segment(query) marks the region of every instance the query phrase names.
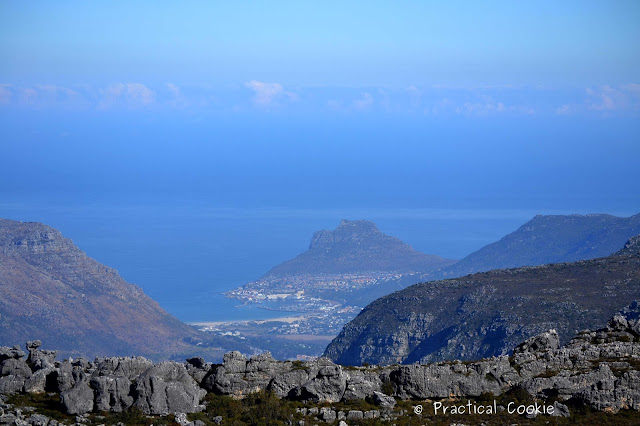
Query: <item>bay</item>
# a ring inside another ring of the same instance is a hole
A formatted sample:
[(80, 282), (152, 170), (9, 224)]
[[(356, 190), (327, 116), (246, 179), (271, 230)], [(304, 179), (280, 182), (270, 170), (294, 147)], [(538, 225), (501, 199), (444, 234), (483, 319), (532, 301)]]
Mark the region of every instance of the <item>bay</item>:
[(266, 310), (254, 305), (243, 306), (241, 302), (224, 297), (222, 293), (260, 277), (272, 267), (306, 250), (314, 232), (323, 229), (334, 229), (343, 218), (373, 220), (381, 231), (401, 239), (420, 251), (452, 258), (460, 258), (516, 229), (538, 212), (523, 210), (472, 210), (356, 208), (334, 209), (248, 208), (216, 206), (211, 200), (124, 199), (52, 199), (15, 197), (0, 202), (0, 217), (16, 220), (42, 222), (59, 230), (90, 256), (115, 269), (128, 281), (139, 286), (169, 312), (185, 322), (223, 321), (273, 318), (285, 316), (287, 312)]

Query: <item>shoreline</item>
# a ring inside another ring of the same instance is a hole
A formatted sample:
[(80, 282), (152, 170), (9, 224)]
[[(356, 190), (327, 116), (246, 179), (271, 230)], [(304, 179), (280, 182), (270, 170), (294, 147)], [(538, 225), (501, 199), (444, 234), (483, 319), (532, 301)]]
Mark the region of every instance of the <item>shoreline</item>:
[(267, 322), (283, 322), (292, 323), (301, 320), (306, 319), (309, 315), (300, 315), (298, 316), (289, 316), (266, 319), (260, 319), (238, 320), (214, 321), (207, 321), (187, 322), (188, 325), (195, 326), (217, 326), (219, 325), (236, 323), (237, 324), (247, 324), (251, 322), (254, 322), (259, 324), (263, 324)]

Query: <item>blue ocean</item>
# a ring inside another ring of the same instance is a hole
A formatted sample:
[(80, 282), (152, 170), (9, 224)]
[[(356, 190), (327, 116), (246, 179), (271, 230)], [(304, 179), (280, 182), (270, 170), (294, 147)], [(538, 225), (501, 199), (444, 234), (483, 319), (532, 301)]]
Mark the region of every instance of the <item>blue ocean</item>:
[(35, 112), (26, 116), (5, 114), (0, 135), (3, 145), (0, 173), (0, 218), (42, 222), (58, 229), (91, 257), (118, 270), (126, 280), (137, 285), (173, 315), (186, 322), (258, 319), (279, 316), (283, 313), (244, 306), (225, 298), (221, 293), (258, 278), (274, 266), (307, 250), (314, 231), (336, 228), (342, 219), (374, 221), (382, 232), (402, 240), (421, 252), (459, 259), (513, 231), (537, 214), (604, 213), (627, 216), (638, 212), (636, 180), (628, 177), (636, 171), (637, 121), (618, 121), (614, 124), (550, 118), (548, 127), (528, 118), (479, 120), (426, 118), (329, 118), (298, 120), (287, 115), (240, 117), (213, 117), (208, 120), (187, 116), (148, 117), (141, 113), (112, 117), (89, 113), (70, 117)]
[(236, 209), (207, 207), (206, 202), (145, 204), (139, 203), (122, 204), (65, 200), (47, 203), (33, 202), (26, 199), (0, 204), (0, 216), (14, 220), (43, 222), (58, 229), (88, 255), (117, 270), (126, 280), (139, 286), (169, 312), (185, 322), (261, 319), (283, 316), (283, 312), (266, 310), (224, 297), (223, 292), (258, 278), (272, 267), (306, 250), (313, 232), (322, 229), (334, 229), (343, 218), (373, 220), (383, 232), (401, 239), (420, 251), (457, 259), (512, 231), (532, 217), (533, 211), (474, 211), (355, 209), (348, 210)]

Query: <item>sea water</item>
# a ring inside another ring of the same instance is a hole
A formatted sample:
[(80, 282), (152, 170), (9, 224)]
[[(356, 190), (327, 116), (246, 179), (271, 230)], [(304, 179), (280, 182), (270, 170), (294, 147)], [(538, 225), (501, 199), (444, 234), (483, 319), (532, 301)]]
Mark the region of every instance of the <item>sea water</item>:
[(264, 319), (284, 316), (286, 312), (267, 310), (224, 297), (223, 292), (259, 278), (272, 267), (301, 253), (307, 249), (314, 232), (321, 229), (335, 229), (342, 218), (374, 220), (382, 232), (398, 237), (418, 250), (451, 258), (459, 258), (514, 230), (532, 216), (534, 212), (522, 211), (467, 212), (463, 211), (368, 209), (325, 209), (229, 208), (215, 207), (205, 201), (138, 201), (78, 200), (62, 199), (46, 201), (18, 198), (0, 203), (0, 217), (23, 221), (39, 221), (58, 229), (89, 256), (118, 271), (124, 279), (139, 286), (166, 310), (186, 322)]

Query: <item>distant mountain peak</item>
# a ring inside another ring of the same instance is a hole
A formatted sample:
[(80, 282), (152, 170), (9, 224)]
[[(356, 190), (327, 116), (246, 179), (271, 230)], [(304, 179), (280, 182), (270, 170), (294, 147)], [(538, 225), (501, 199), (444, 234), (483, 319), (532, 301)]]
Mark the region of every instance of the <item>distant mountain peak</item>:
[(482, 271), (582, 260), (607, 256), (616, 251), (631, 237), (640, 233), (640, 214), (628, 217), (618, 217), (607, 214), (573, 214), (569, 215), (537, 215), (513, 232), (467, 256), (451, 267), (443, 271), (442, 277), (454, 277)]
[(381, 240), (392, 238), (403, 244), (400, 240), (390, 237), (379, 231), (375, 223), (365, 220), (357, 220), (353, 221), (342, 219), (339, 225), (334, 231), (328, 230), (323, 230), (315, 232), (310, 243), (309, 250), (323, 250), (330, 249), (336, 244), (347, 244), (360, 242), (364, 239)]
[(5, 254), (18, 253), (52, 253), (67, 252), (76, 249), (71, 241), (63, 237), (61, 233), (55, 229), (41, 223), (35, 222), (22, 222), (5, 219), (0, 219), (0, 251)]
[(361, 229), (372, 229), (378, 231), (376, 224), (374, 222), (367, 220), (354, 220), (342, 219), (337, 229), (340, 229), (344, 227), (353, 227)]
[(369, 271), (408, 271), (419, 272), (430, 271), (453, 262), (434, 255), (428, 255), (417, 251), (397, 238), (385, 234), (378, 229), (375, 223), (367, 220), (350, 220), (342, 219), (335, 230), (322, 230), (314, 233), (307, 251), (271, 269), (265, 276), (283, 276), (315, 274), (347, 273)]
[(37, 337), (55, 343), (68, 354), (88, 356), (140, 352), (146, 355), (163, 355), (191, 348), (182, 339), (198, 335), (196, 331), (167, 313), (138, 287), (125, 281), (116, 271), (90, 258), (57, 230), (41, 223), (0, 219), (0, 345)]
[(622, 249), (613, 255), (640, 255), (640, 235), (630, 238)]

